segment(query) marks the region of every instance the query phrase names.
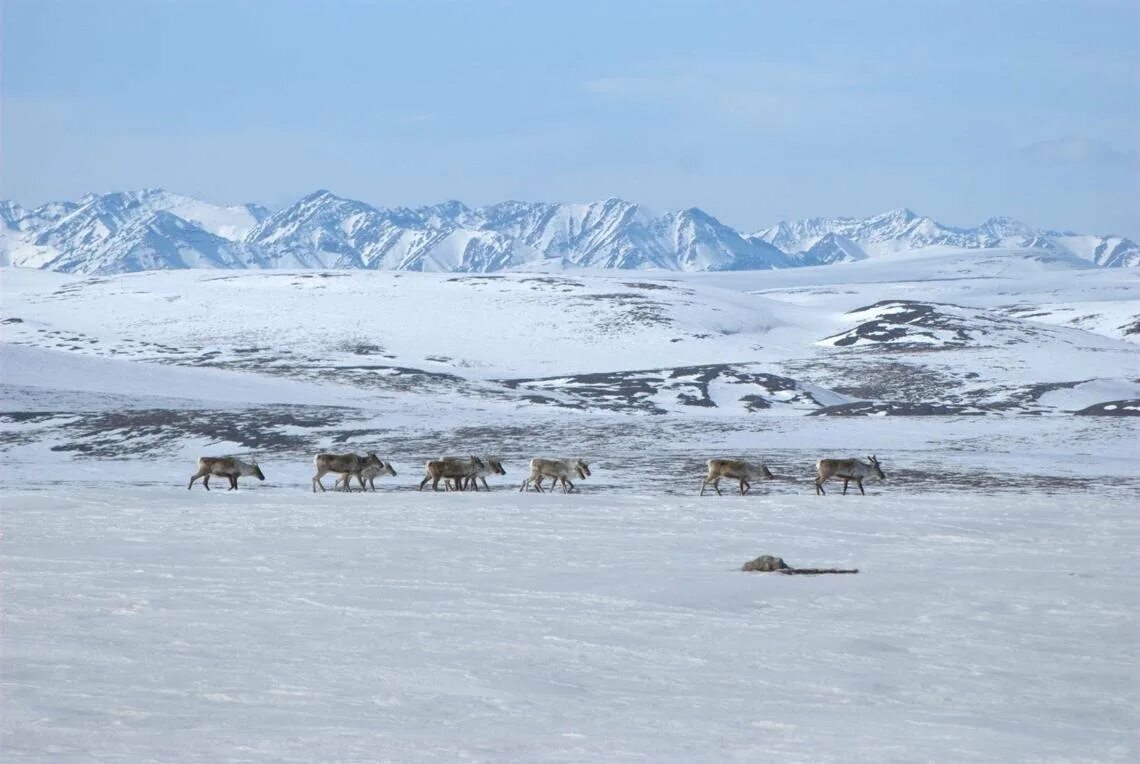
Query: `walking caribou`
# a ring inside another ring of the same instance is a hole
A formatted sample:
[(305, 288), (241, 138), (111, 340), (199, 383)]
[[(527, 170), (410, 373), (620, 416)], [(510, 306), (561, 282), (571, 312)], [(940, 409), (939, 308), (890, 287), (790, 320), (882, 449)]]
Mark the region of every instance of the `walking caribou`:
[(198, 470), (191, 478), (188, 487), (188, 491), (195, 481), (202, 477), (204, 487), (209, 490), (209, 480), (211, 476), (224, 477), (228, 478), (230, 485), (229, 490), (237, 490), (237, 478), (241, 476), (254, 476), (263, 482), (265, 478), (255, 459), (247, 463), (235, 457), (200, 457), (197, 462)]
[(776, 479), (765, 464), (752, 464), (746, 461), (723, 459), (710, 459), (707, 463), (708, 473), (702, 481), (699, 495), (703, 495), (707, 486), (711, 484), (720, 496), (719, 482), (722, 477), (738, 480), (741, 495), (747, 494), (751, 487), (751, 480), (760, 479)]
[[(505, 470), (500, 459), (487, 456), (482, 460), (485, 465), (476, 469), (460, 483), (454, 483), (454, 487), (458, 490), (465, 490), (469, 488), (478, 491), (477, 481), (481, 481), (485, 490), (489, 490), (489, 485), (486, 480), (486, 475), (506, 475)], [(454, 457), (445, 457), (443, 461), (458, 460)], [(448, 488), (453, 487), (453, 482), (449, 479), (447, 483)]]
[[(379, 464), (373, 463), (369, 463), (360, 470), (358, 477), (363, 492), (365, 483), (369, 485), (372, 491), (375, 491), (374, 478), (385, 475), (396, 477), (397, 474), (390, 461), (378, 460)], [(334, 490), (343, 483), (346, 488), (348, 488), (348, 483), (342, 474), (334, 483)]]
[(584, 479), (592, 474), (587, 463), (580, 458), (551, 460), (552, 459), (533, 458), (531, 462), (531, 474), (525, 479), (520, 487), (520, 492), (525, 491), (528, 486), (533, 485), (538, 492), (543, 492), (542, 482), (545, 477), (552, 478), (551, 491), (560, 480), (565, 494), (574, 491), (574, 485), (569, 479), (570, 474), (576, 474), (580, 479)]
[(476, 472), (485, 468), (484, 461), (473, 455), (466, 459), (459, 459), (454, 457), (428, 461), (425, 465), (425, 476), (419, 486), (419, 490), (423, 490), (424, 486), (431, 480), (433, 490), (439, 490), (438, 485), (440, 480), (444, 480), (446, 488), (448, 480), (454, 480), (460, 488), (466, 479), (474, 476)]
[(850, 481), (855, 481), (859, 488), (862, 495), (866, 495), (863, 486), (863, 478), (868, 477), (875, 477), (884, 481), (886, 477), (876, 456), (869, 454), (867, 463), (854, 458), (844, 459), (822, 459), (817, 462), (817, 469), (818, 477), (813, 481), (817, 495), (824, 495), (823, 483), (834, 477), (844, 480), (843, 494), (845, 495)]
[(318, 485), (323, 493), (326, 490), (321, 479), (326, 474), (330, 472), (340, 473), (340, 477), (334, 482), (334, 491), (336, 484), (343, 482), (345, 489), (350, 490), (349, 481), (352, 475), (356, 476), (363, 492), (364, 482), (360, 475), (363, 469), (370, 466), (383, 467), (383, 462), (376, 456), (375, 452), (370, 452), (364, 456), (353, 453), (341, 454), (321, 453), (314, 456), (314, 465), (317, 471), (312, 480), (312, 491), (316, 493)]

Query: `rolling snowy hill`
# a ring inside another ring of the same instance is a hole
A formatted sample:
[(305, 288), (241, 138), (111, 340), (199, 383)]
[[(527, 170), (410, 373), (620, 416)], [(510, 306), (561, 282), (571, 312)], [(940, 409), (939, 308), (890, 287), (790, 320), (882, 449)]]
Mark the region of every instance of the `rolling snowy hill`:
[(410, 271), (489, 272), (511, 269), (601, 268), (690, 272), (762, 270), (855, 261), (872, 256), (939, 246), (976, 249), (1023, 248), (1109, 267), (1140, 265), (1140, 246), (1120, 237), (1033, 231), (1021, 223), (997, 217), (973, 229), (950, 228), (904, 209), (866, 219), (818, 218), (776, 225), (747, 237), (697, 208), (658, 214), (630, 202), (613, 198), (589, 204), (556, 204), (513, 201), (472, 209), (456, 201), (420, 208), (379, 208), (321, 190), (273, 213), (257, 205), (219, 206), (155, 188), (141, 191), (90, 195), (77, 202), (58, 202), (28, 210), (13, 202), (0, 202), (0, 263), (74, 273), (108, 274), (167, 269), (204, 268), (244, 269), (349, 268)]
[[(138, 453), (194, 442), (208, 433), (238, 449), (282, 444), (303, 451), (368, 438), (398, 422), (434, 425), (440, 417), (505, 422), (553, 417), (660, 416), (715, 423), (740, 419), (851, 415), (1070, 414), (1093, 406), (1140, 399), (1140, 276), (1136, 269), (1104, 269), (1072, 256), (1055, 258), (1035, 250), (977, 250), (936, 248), (828, 265), (770, 271), (637, 274), (601, 269), (548, 273), (454, 274), (340, 270), (158, 271), (109, 277), (86, 277), (14, 268), (4, 270), (3, 367), (10, 402), (59, 396), (69, 403), (20, 421), (20, 437), (51, 441), (82, 454)], [(194, 398), (262, 409), (212, 423), (187, 414), (120, 413), (98, 426), (65, 413), (70, 406), (90, 407), (93, 397), (112, 396), (111, 408), (194, 411)], [(1133, 409), (1119, 406), (1099, 413), (1125, 415)], [(280, 406), (303, 407), (286, 416)]]

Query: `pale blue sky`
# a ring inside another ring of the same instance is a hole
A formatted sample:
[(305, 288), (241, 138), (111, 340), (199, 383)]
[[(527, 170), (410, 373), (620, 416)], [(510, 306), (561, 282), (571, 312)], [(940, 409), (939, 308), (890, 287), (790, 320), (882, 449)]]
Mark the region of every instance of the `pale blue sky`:
[(697, 206), (747, 232), (784, 218), (814, 215), (865, 215), (904, 205), (953, 225), (972, 225), (991, 215), (1011, 215), (1033, 225), (1140, 237), (1140, 2), (551, 2), (295, 2), (287, 0), (2, 0), (2, 184), (0, 196), (28, 204), (104, 191), (159, 186), (221, 202), (258, 201), (274, 207), (320, 187), (383, 206), (427, 204), (453, 198), (475, 205), (510, 199), (583, 202), (617, 195), (660, 210)]

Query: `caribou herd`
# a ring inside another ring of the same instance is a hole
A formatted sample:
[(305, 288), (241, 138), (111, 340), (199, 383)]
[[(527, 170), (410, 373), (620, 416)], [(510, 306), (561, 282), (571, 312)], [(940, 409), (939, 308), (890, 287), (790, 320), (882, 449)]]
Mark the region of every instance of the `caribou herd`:
[[(315, 474), (311, 482), (312, 492), (327, 491), (321, 478), (330, 473), (336, 474), (333, 490), (353, 491), (351, 481), (355, 477), (361, 492), (375, 489), (375, 477), (398, 475), (392, 463), (381, 458), (373, 451), (363, 455), (352, 453), (341, 454), (321, 453), (314, 457)], [(472, 454), (466, 457), (444, 457), (426, 462), (423, 478), (417, 487), (422, 491), (429, 482), (433, 491), (446, 490), (479, 490), (479, 482), (488, 490), (487, 475), (507, 475), (501, 459), (488, 456), (480, 457)], [(557, 459), (535, 458), (530, 461), (530, 472), (520, 485), (519, 492), (532, 488), (538, 492), (552, 492), (560, 483), (565, 494), (577, 490), (571, 476), (583, 481), (592, 474), (589, 465), (581, 458)], [(817, 495), (825, 494), (823, 484), (832, 479), (843, 479), (843, 494), (847, 493), (848, 484), (854, 481), (864, 496), (863, 480), (870, 477), (885, 481), (886, 477), (876, 456), (870, 454), (865, 461), (853, 458), (841, 459), (824, 458), (816, 463), (817, 477), (812, 481)], [(741, 496), (750, 492), (753, 481), (777, 479), (765, 463), (715, 458), (707, 460), (707, 475), (701, 479), (699, 495), (703, 495), (710, 484), (720, 496), (720, 479), (737, 481)], [(204, 489), (209, 490), (210, 476), (228, 478), (229, 490), (236, 490), (238, 477), (253, 476), (265, 481), (265, 476), (255, 460), (247, 462), (232, 456), (198, 458), (196, 473), (191, 477), (188, 489), (201, 477)], [(550, 479), (549, 489), (542, 488), (545, 479)]]

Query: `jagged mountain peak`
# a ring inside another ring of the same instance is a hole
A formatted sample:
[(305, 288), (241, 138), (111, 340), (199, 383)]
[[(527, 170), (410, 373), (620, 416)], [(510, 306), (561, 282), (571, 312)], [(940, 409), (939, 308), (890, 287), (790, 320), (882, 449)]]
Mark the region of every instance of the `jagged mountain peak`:
[(452, 199), (432, 205), (420, 208), (418, 212), (425, 215), (436, 215), (443, 219), (452, 219), (457, 218), (470, 212), (470, 208), (461, 201)]
[(683, 218), (690, 218), (696, 221), (709, 224), (722, 225), (719, 220), (712, 215), (697, 207), (691, 207), (678, 211), (676, 215)]
[(974, 230), (988, 234), (1000, 239), (1009, 237), (1032, 236), (1040, 234), (1024, 223), (1011, 217), (1005, 216), (995, 216), (987, 219), (975, 229), (959, 228), (953, 229), (966, 232)]
[(840, 262), (853, 262), (866, 259), (867, 255), (859, 245), (850, 239), (837, 233), (828, 233), (817, 241), (804, 255), (804, 260), (809, 264), (825, 265)]
[(869, 223), (880, 222), (888, 222), (907, 223), (920, 217), (912, 210), (906, 207), (899, 207), (874, 216), (868, 220)]
[(339, 200), (343, 199), (327, 189), (321, 188), (307, 194), (295, 203), (297, 205), (306, 205), (333, 200)]

